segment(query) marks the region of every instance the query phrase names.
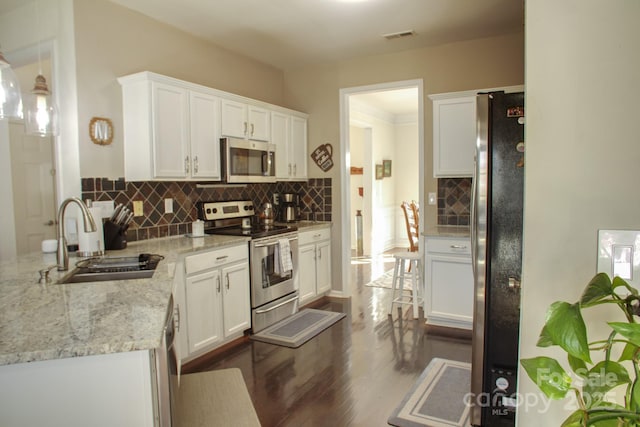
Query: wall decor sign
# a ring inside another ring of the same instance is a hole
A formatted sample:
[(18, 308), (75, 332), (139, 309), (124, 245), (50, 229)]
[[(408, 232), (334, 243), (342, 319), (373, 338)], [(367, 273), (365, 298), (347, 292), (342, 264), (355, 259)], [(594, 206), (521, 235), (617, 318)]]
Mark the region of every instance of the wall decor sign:
[(311, 157), (318, 166), (325, 172), (326, 172), (332, 168), (334, 164), (332, 158), (332, 145), (328, 143), (319, 146), (311, 153)]
[(113, 140), (113, 125), (111, 120), (107, 118), (98, 117), (94, 117), (90, 120), (89, 127), (89, 133), (91, 141), (95, 144), (100, 145), (109, 145)]
[(384, 177), (391, 177), (392, 160), (383, 160), (383, 173)]

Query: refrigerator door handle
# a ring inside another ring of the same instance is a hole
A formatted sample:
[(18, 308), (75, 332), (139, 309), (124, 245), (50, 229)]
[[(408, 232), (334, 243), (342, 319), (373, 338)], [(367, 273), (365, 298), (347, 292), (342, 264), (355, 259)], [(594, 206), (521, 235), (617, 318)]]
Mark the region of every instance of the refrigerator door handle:
[(476, 249), (477, 238), (476, 231), (476, 205), (477, 197), (476, 193), (477, 189), (477, 152), (474, 156), (473, 163), (472, 188), (471, 193), (470, 216), (470, 225), (471, 247), (472, 268), (474, 280), (477, 274), (476, 269), (476, 255), (475, 257)]

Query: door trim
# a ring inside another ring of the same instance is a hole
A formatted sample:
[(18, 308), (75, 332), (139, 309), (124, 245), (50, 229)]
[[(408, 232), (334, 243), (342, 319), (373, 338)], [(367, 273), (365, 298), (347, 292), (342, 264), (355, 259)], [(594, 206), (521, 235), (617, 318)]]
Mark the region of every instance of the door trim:
[[(341, 267), (342, 296), (351, 296), (350, 271), (351, 245), (351, 234), (350, 230), (351, 224), (350, 212), (351, 210), (349, 193), (350, 183), (350, 145), (349, 136), (350, 112), (349, 97), (356, 94), (414, 87), (418, 88), (418, 119), (419, 173), (419, 204), (424, 207), (424, 96), (423, 79), (415, 79), (340, 89), (340, 155), (344, 165), (340, 171), (341, 185), (342, 189), (347, 191), (341, 191), (341, 203), (340, 222), (342, 229), (341, 238), (342, 258)], [(419, 229), (424, 229), (424, 215), (420, 215)], [(420, 241), (420, 248), (424, 247), (424, 243)]]

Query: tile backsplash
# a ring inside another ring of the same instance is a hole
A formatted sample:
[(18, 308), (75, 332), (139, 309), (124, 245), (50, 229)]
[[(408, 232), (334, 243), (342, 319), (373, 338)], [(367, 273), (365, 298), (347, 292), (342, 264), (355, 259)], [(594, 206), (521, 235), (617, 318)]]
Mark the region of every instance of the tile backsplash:
[[(127, 233), (128, 241), (146, 240), (152, 238), (191, 233), (191, 222), (197, 219), (196, 203), (201, 201), (252, 200), (259, 211), (263, 203), (271, 201), (273, 193), (297, 193), (300, 197), (301, 219), (311, 219), (315, 209), (317, 220), (331, 221), (332, 198), (331, 194), (332, 186), (331, 178), (310, 179), (306, 182), (279, 182), (272, 184), (217, 185), (211, 188), (198, 186), (196, 182), (162, 181), (145, 181), (127, 182), (122, 178), (115, 180), (104, 178), (82, 178), (82, 198), (100, 201), (114, 200), (115, 204), (121, 203), (133, 210), (133, 201), (143, 201), (144, 216), (135, 217)], [(173, 213), (164, 213), (165, 199), (173, 199)]]
[(437, 225), (447, 225), (466, 226), (470, 225), (470, 210), (472, 183), (471, 178), (438, 178)]

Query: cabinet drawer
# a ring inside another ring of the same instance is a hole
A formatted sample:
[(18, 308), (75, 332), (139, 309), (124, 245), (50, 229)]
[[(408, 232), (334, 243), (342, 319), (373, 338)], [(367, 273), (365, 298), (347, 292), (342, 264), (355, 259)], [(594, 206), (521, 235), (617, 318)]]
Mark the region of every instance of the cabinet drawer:
[(204, 252), (188, 256), (185, 259), (185, 269), (187, 275), (193, 274), (205, 270), (217, 267), (226, 264), (248, 259), (248, 246), (245, 244), (226, 248), (212, 251)]
[(471, 248), (470, 239), (434, 239), (426, 238), (426, 249), (427, 253), (441, 253), (446, 254), (471, 255)]
[(306, 232), (299, 232), (299, 245), (303, 245), (313, 243), (324, 240), (330, 239), (331, 235), (331, 228), (324, 228), (322, 229), (318, 229)]

